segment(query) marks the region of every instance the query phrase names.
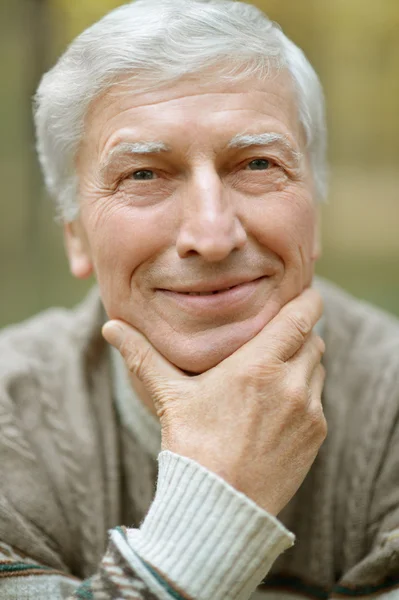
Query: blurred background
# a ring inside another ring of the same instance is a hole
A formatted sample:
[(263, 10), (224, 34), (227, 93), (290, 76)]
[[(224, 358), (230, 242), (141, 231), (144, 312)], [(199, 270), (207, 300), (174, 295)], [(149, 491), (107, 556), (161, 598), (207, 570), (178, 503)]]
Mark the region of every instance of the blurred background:
[[(352, 293), (399, 315), (399, 0), (259, 0), (253, 2), (281, 25), (284, 30), (305, 52), (319, 74), (326, 93), (330, 144), (331, 186), (328, 205), (323, 208), (323, 256), (318, 266), (318, 273), (337, 283)], [(45, 193), (35, 153), (31, 111), (31, 99), (42, 73), (52, 66), (70, 40), (107, 11), (123, 3), (117, 0), (0, 0), (0, 73), (2, 82), (0, 96), (0, 177), (2, 184), (0, 207), (0, 326), (23, 319), (49, 306), (59, 305), (72, 306), (83, 297), (93, 281), (77, 281), (70, 276), (64, 252), (60, 225), (55, 224), (52, 205)]]

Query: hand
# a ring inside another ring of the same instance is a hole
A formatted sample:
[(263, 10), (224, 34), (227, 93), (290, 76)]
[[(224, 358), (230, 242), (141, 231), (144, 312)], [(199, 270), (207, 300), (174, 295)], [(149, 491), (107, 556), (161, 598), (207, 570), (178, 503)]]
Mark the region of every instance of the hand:
[(189, 457), (220, 476), (271, 514), (277, 515), (297, 491), (310, 468), (327, 433), (327, 427), (321, 404), (321, 396), (325, 374), (321, 361), (325, 343), (311, 331), (322, 314), (322, 300), (316, 291), (308, 289), (285, 306), (278, 314), (260, 333), (215, 367), (199, 375), (189, 376), (179, 370), (158, 353), (141, 333), (122, 321), (112, 321), (118, 328), (106, 324), (103, 328), (104, 338), (119, 349), (130, 371), (141, 380), (151, 395), (160, 420), (162, 433), (162, 448)]

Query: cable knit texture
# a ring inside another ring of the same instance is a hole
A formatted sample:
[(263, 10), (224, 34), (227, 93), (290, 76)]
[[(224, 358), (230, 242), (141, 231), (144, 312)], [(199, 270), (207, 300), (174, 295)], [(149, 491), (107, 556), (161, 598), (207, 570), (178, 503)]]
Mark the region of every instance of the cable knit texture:
[(186, 458), (161, 452), (158, 471), (159, 427), (130, 400), (128, 388), (118, 374), (113, 386), (112, 374), (117, 372), (100, 332), (105, 316), (96, 286), (76, 310), (52, 309), (22, 323), (2, 330), (0, 342), (0, 597), (11, 600), (78, 598), (113, 599), (225, 599), (365, 597), (392, 598), (399, 590), (399, 321), (366, 304), (356, 300), (325, 281), (316, 280), (325, 301), (324, 337), (327, 349), (324, 359), (327, 375), (322, 401), (330, 432), (299, 491), (275, 520), (214, 474)]

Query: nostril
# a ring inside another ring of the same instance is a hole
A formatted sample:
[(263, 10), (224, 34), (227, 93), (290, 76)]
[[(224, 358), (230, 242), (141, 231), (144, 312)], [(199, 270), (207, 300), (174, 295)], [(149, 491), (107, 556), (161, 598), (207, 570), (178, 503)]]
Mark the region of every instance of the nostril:
[(176, 248), (178, 253), (181, 258), (185, 258), (196, 255), (199, 255), (209, 262), (213, 261), (217, 262), (226, 258), (229, 254), (235, 250), (241, 249), (245, 245), (247, 238), (247, 234), (240, 221), (235, 217), (230, 219), (225, 218), (217, 220), (206, 219), (192, 220), (184, 223), (178, 235), (176, 242)]

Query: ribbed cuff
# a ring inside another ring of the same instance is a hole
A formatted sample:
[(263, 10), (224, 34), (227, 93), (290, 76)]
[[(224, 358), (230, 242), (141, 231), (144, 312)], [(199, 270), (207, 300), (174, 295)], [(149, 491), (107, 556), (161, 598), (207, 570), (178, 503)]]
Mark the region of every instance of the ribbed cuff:
[(286, 549), (293, 545), (295, 538), (277, 519), (262, 509), (242, 493), (236, 490), (221, 478), (192, 460), (168, 451), (162, 451), (159, 456), (159, 470), (157, 490), (154, 500), (146, 517), (139, 530), (128, 530), (129, 543), (139, 556), (161, 574), (176, 589), (197, 600), (246, 600), (267, 574), (274, 561)]

